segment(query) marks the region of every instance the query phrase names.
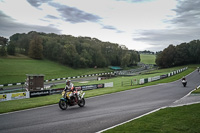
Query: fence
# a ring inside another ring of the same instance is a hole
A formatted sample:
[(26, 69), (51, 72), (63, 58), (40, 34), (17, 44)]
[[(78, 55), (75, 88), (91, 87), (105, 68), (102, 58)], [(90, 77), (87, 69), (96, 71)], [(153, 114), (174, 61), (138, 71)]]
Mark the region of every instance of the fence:
[(174, 75), (184, 71), (188, 69), (188, 67), (186, 67), (181, 69), (168, 73), (169, 74), (165, 74), (158, 76), (146, 78), (144, 80), (144, 78), (139, 80), (139, 84), (143, 84), (154, 81), (166, 78)]

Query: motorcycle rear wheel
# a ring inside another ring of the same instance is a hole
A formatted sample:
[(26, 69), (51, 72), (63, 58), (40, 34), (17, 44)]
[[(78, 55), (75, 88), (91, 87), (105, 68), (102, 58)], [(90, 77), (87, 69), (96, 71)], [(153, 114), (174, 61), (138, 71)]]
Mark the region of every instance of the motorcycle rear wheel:
[(59, 101), (59, 106), (62, 110), (66, 110), (68, 106), (66, 102), (62, 100)]
[(81, 107), (84, 107), (85, 103), (85, 99), (83, 98), (79, 101), (78, 105)]

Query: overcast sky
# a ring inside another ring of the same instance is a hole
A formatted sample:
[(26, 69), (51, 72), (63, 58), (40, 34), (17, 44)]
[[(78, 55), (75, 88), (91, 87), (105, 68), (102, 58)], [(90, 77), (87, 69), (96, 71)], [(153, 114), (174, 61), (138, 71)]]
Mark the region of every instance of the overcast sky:
[(129, 49), (159, 51), (165, 49), (170, 44), (176, 45), (184, 42), (188, 42), (192, 40), (199, 39), (200, 31), (200, 0), (0, 0), (0, 35), (7, 38), (16, 33), (27, 33), (30, 31), (35, 31), (49, 33), (63, 34), (76, 36), (84, 36), (96, 38), (102, 41), (108, 41), (113, 43), (117, 43), (121, 45), (126, 45)]

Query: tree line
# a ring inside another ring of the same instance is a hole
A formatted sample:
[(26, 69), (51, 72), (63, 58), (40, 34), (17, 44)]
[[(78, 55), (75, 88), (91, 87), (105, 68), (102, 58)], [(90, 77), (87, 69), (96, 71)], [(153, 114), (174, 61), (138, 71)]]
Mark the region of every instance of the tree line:
[(168, 67), (184, 65), (189, 64), (199, 64), (200, 62), (200, 41), (198, 40), (194, 40), (188, 43), (182, 43), (176, 46), (172, 45), (172, 44), (170, 45), (162, 51), (158, 53), (157, 52), (156, 63), (157, 65), (162, 68), (168, 68)]
[[(8, 39), (0, 44), (1, 45), (0, 52), (3, 51), (5, 52), (0, 56), (6, 56), (7, 54), (11, 55), (15, 55), (17, 53), (23, 54), (28, 56), (34, 59), (47, 59), (58, 62), (62, 64), (70, 66), (76, 68), (84, 68), (89, 67), (91, 68), (97, 66), (97, 67), (118, 66), (126, 67), (127, 66), (132, 66), (136, 64), (140, 61), (140, 56), (138, 52), (134, 50), (128, 50), (126, 46), (108, 42), (103, 42), (95, 38), (85, 37), (76, 37), (69, 35), (59, 35), (52, 33), (47, 34), (47, 33), (32, 31), (28, 33), (17, 33), (13, 35)], [(6, 38), (2, 37), (0, 41)]]

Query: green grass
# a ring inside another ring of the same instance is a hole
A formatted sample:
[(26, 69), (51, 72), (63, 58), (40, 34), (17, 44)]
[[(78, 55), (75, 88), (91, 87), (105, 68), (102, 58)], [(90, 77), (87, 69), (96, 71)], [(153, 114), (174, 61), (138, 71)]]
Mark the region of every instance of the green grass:
[[(112, 82), (114, 83), (114, 87), (110, 88), (105, 88), (92, 90), (86, 91), (86, 95), (85, 96), (86, 98), (101, 95), (113, 93), (121, 91), (123, 91), (138, 88), (146, 86), (155, 85), (161, 83), (165, 83), (180, 79), (184, 74), (184, 76), (192, 72), (196, 67), (192, 65), (190, 65), (188, 70), (185, 71), (181, 73), (165, 79), (160, 80), (153, 82), (147, 83), (142, 85), (126, 86), (121, 86), (121, 81), (129, 81), (136, 78), (152, 77), (158, 75), (162, 75), (162, 73), (166, 73), (165, 74), (174, 70), (176, 70), (184, 67), (175, 67), (175, 68), (156, 70), (152, 72), (156, 72), (153, 74), (142, 75), (129, 77), (120, 77), (106, 80), (98, 81), (93, 81), (86, 83), (88, 84), (105, 83)], [(0, 102), (0, 113), (2, 113), (20, 110), (37, 107), (54, 104), (58, 102), (61, 97), (61, 95), (59, 94), (57, 95), (52, 95), (34, 98), (17, 100), (10, 101)], [(57, 86), (59, 88), (64, 88), (64, 83), (63, 85)], [(75, 83), (75, 85), (84, 85), (80, 83), (79, 83)]]
[(141, 62), (145, 64), (155, 64), (156, 55), (144, 54), (140, 54)]
[(114, 133), (112, 132), (119, 133), (167, 133), (199, 133), (200, 129), (200, 125), (199, 127), (200, 121), (200, 104), (195, 104), (193, 105), (185, 106), (181, 107), (169, 108), (163, 109), (146, 116), (140, 118), (117, 127), (115, 128), (104, 132), (106, 133)]
[(195, 90), (191, 93), (196, 94), (200, 94), (200, 88)]
[(59, 102), (60, 96), (61, 95), (51, 95), (47, 96), (37, 97), (34, 98), (24, 99), (8, 101), (0, 102), (0, 113), (4, 113), (9, 112), (21, 110), (32, 108), (48, 105), (54, 104)]
[(64, 78), (68, 77), (85, 75), (86, 74), (90, 74), (106, 72), (111, 71), (110, 69), (106, 68), (101, 68), (93, 69), (95, 68), (79, 69), (73, 69), (69, 67), (50, 61), (46, 60), (35, 60), (27, 58), (18, 58), (14, 57), (16, 58), (0, 58), (0, 84), (16, 83), (21, 82), (25, 82), (26, 76), (26, 74), (43, 74), (45, 75), (45, 79)]

